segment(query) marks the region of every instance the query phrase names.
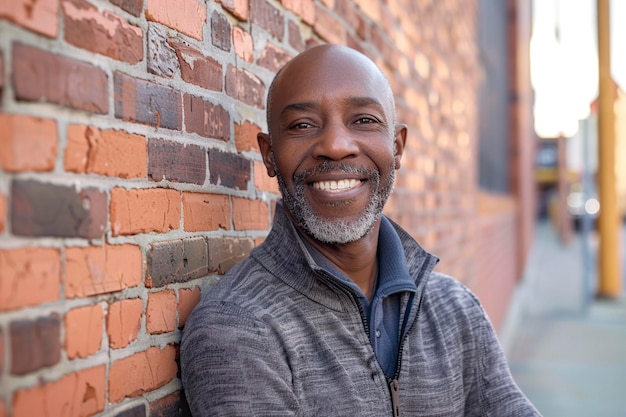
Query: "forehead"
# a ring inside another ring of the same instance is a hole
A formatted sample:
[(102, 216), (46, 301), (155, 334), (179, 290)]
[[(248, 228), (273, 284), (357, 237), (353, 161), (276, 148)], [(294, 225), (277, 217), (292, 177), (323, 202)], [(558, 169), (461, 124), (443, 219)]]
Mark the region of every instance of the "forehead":
[(353, 98), (368, 98), (378, 101), (386, 111), (391, 111), (393, 104), (389, 87), (383, 75), (373, 62), (354, 51), (330, 49), (308, 51), (292, 60), (279, 74), (273, 85), (271, 104), (274, 114), (280, 114), (283, 108), (295, 103), (317, 103), (327, 100), (357, 103)]

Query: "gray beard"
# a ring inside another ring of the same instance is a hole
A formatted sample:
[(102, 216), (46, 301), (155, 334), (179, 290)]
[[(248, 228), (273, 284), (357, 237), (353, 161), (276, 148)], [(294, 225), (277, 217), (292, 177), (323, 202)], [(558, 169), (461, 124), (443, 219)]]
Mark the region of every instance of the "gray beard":
[[(378, 170), (368, 170), (353, 167), (346, 163), (334, 163), (327, 161), (313, 170), (300, 173), (294, 176), (294, 193), (290, 192), (281, 176), (276, 168), (278, 184), (285, 204), (299, 226), (308, 234), (320, 242), (332, 244), (345, 244), (359, 240), (369, 233), (380, 218), (384, 207), (393, 188), (394, 176), (394, 167), (391, 166), (388, 184), (381, 188), (381, 178)], [(369, 202), (358, 219), (351, 221), (340, 219), (329, 219), (319, 216), (305, 199), (306, 178), (313, 174), (321, 173), (331, 171), (339, 171), (350, 174), (356, 173), (367, 177), (370, 190), (370, 197)]]

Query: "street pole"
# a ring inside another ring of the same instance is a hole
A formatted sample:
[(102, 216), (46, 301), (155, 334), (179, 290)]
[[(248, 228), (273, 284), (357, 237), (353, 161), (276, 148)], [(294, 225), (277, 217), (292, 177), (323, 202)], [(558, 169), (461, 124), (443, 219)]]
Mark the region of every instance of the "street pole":
[(620, 275), (618, 234), (621, 230), (620, 226), (617, 203), (615, 164), (615, 116), (614, 112), (615, 94), (615, 86), (611, 77), (609, 9), (609, 0), (597, 0), (597, 17), (599, 72), (598, 129), (598, 152), (599, 156), (598, 175), (598, 186), (600, 205), (600, 213), (598, 221), (599, 242), (598, 255), (598, 296), (605, 298), (615, 298), (620, 296), (622, 292)]

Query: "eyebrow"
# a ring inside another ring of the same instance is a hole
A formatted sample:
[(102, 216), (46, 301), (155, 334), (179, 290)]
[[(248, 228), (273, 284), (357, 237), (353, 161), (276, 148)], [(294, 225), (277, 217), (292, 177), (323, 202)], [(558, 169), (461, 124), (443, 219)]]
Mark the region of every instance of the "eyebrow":
[[(360, 107), (364, 107), (373, 106), (379, 109), (384, 112), (384, 107), (381, 102), (377, 99), (373, 97), (363, 96), (350, 96), (345, 99), (346, 103), (352, 106)], [(282, 110), (280, 114), (281, 119), (288, 111), (296, 110), (294, 111), (302, 111), (313, 110), (319, 106), (312, 102), (303, 102), (301, 103), (292, 103), (285, 106)]]

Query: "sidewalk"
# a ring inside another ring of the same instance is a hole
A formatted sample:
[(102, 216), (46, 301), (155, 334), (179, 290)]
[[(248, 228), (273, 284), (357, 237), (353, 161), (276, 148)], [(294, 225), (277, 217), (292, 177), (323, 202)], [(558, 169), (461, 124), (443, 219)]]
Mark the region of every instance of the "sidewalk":
[[(584, 280), (585, 266), (583, 252), (583, 240), (579, 232), (567, 246), (561, 245), (551, 225), (547, 223), (538, 223), (524, 279), (516, 295), (517, 315), (511, 334), (503, 344), (516, 382), (545, 417), (626, 417), (626, 296), (616, 300), (597, 300), (589, 296), (595, 278)], [(595, 255), (597, 245), (592, 234), (590, 241), (593, 255), (589, 270), (592, 276), (596, 276)], [(626, 241), (623, 227), (621, 252), (626, 253), (623, 246)]]

